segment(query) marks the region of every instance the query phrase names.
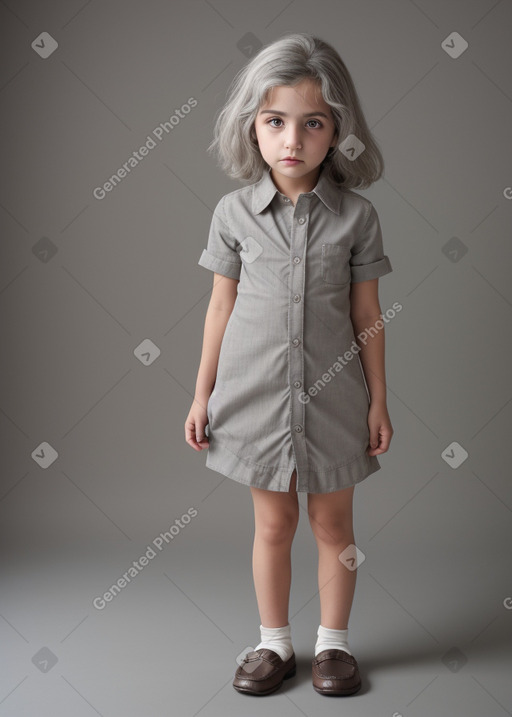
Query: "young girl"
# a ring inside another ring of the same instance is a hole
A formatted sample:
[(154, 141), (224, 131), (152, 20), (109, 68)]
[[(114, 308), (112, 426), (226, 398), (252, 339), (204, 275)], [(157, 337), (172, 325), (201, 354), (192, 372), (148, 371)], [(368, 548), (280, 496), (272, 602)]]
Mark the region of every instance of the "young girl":
[(255, 519), (253, 574), (260, 619), (260, 641), (236, 669), (233, 685), (240, 692), (258, 695), (273, 693), (296, 669), (288, 612), (291, 577), (291, 548), (299, 517), (297, 491), (307, 492), (308, 513), (319, 554), (318, 578), (321, 614), (312, 664), (312, 686), (324, 695), (348, 695), (361, 688), (358, 664), (348, 645), (348, 622), (355, 586), (358, 554), (353, 541), (352, 504), (355, 484), (381, 468), (377, 456), (388, 450), (393, 431), (386, 405), (383, 322), (378, 295), (378, 278), (392, 271), (390, 260), (384, 253), (378, 214), (370, 201), (351, 189), (368, 187), (383, 174), (383, 159), (366, 123), (350, 74), (334, 48), (311, 34), (289, 34), (263, 48), (233, 79), (228, 101), (217, 118), (213, 144), (228, 176), (251, 182), (221, 198), (214, 211), (208, 241), (198, 263), (214, 273), (194, 400), (185, 424), (185, 440), (196, 450), (208, 449), (206, 466), (251, 488)]

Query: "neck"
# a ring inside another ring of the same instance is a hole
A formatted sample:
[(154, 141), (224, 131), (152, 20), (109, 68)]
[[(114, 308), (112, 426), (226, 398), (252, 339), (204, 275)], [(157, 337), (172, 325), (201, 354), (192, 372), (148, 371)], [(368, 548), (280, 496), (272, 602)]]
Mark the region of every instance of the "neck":
[(270, 173), (273, 182), (279, 191), (287, 196), (297, 196), (301, 193), (307, 193), (312, 191), (315, 187), (317, 185), (320, 174), (320, 167), (317, 167), (309, 173), (307, 175), (294, 179), (281, 174), (276, 175), (271, 168)]

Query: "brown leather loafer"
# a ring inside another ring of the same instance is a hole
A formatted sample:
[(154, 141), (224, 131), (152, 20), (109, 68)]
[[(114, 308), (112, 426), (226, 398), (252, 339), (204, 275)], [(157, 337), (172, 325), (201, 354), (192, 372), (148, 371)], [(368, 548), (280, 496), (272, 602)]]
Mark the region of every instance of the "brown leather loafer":
[(255, 695), (267, 695), (279, 689), (285, 679), (292, 677), (296, 674), (295, 652), (285, 663), (275, 651), (265, 648), (260, 649), (248, 652), (244, 658), (241, 665), (237, 668), (233, 682), (233, 686), (238, 692)]
[(328, 695), (349, 695), (358, 691), (361, 686), (361, 681), (357, 662), (355, 658), (344, 650), (336, 649), (328, 649), (320, 652), (312, 661), (312, 676), (314, 689), (321, 694)]

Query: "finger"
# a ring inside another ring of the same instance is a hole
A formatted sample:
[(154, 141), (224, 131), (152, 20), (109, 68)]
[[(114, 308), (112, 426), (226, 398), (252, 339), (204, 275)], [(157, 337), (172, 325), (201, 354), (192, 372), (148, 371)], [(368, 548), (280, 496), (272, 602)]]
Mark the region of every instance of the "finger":
[(201, 447), (198, 445), (196, 433), (196, 428), (194, 423), (195, 422), (191, 421), (185, 424), (185, 439), (187, 443), (196, 450), (201, 450)]
[(368, 451), (368, 455), (379, 455), (386, 452), (388, 450), (390, 442), (390, 438), (384, 434), (381, 435), (379, 444), (377, 448), (370, 447)]
[(369, 442), (371, 449), (375, 449), (379, 447), (379, 434), (378, 430), (370, 430)]
[(196, 450), (199, 451), (203, 450), (204, 448), (208, 447), (209, 444), (204, 442), (204, 440), (200, 442), (197, 442), (196, 438), (197, 437), (193, 436), (187, 439), (187, 443)]

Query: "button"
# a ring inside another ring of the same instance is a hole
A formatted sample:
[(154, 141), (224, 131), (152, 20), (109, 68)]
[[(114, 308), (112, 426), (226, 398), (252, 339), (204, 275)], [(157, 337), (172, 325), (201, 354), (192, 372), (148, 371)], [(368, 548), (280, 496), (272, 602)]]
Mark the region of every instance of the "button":
[(298, 294), (296, 294), (295, 296), (294, 294), (293, 301), (296, 303), (300, 301), (301, 300), (301, 296)]
[(300, 424), (296, 424), (294, 427), (294, 430), (299, 433), (302, 432), (303, 428)]
[(295, 388), (300, 388), (302, 386), (302, 382), (298, 380), (293, 382), (295, 383), (293, 384)]
[(304, 217), (300, 217), (298, 220), (299, 225), (300, 224), (304, 224), (306, 220)]
[(301, 259), (299, 256), (295, 256), (293, 259), (293, 262), (296, 264), (300, 263)]
[(283, 201), (288, 203), (289, 201), (290, 203), (290, 199), (287, 197), (283, 197)]
[(298, 338), (294, 338), (292, 342), (293, 346), (298, 346), (300, 343), (300, 339)]

